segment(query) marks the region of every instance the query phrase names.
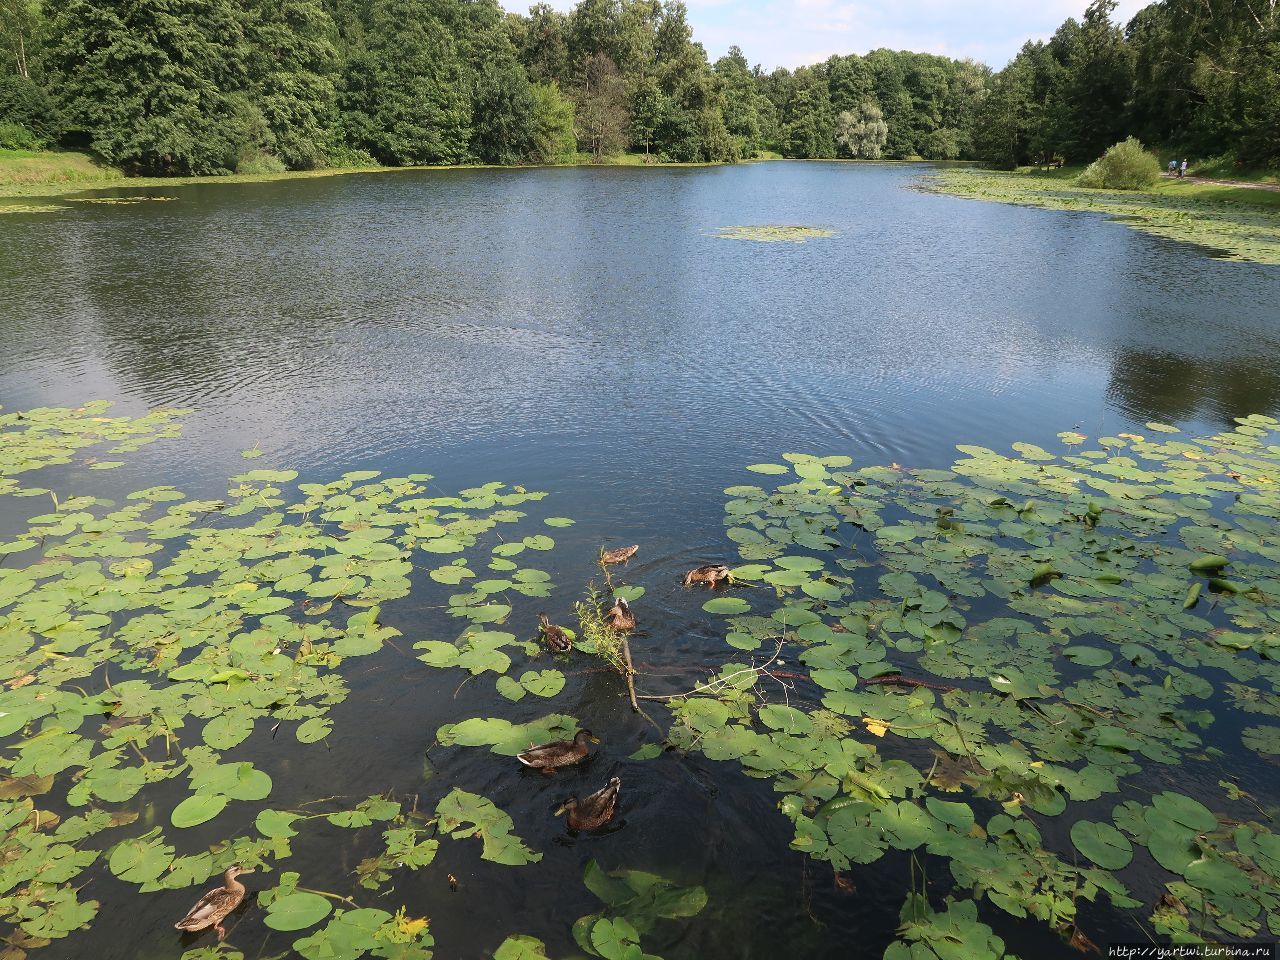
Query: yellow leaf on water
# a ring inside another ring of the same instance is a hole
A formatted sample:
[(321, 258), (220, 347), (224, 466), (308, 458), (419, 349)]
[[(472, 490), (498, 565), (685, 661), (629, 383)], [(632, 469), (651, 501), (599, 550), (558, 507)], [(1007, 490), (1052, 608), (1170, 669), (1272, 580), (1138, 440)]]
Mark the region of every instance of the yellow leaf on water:
[(864, 724), (867, 730), (876, 737), (883, 737), (889, 728), (890, 724), (886, 721), (882, 721), (871, 718), (864, 718)]
[(404, 916), (398, 918), (397, 926), (400, 933), (410, 937), (416, 937), (427, 928), (429, 921), (427, 917), (415, 918)]

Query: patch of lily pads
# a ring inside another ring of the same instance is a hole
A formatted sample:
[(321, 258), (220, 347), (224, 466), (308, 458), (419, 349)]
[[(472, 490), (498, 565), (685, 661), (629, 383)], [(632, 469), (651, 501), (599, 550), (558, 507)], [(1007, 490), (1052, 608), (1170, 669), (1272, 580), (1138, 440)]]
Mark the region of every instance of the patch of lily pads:
[[(758, 588), (707, 602), (707, 611), (724, 616), (727, 643), (753, 657), (724, 665), (696, 694), (676, 699), (670, 742), (772, 782), (794, 827), (793, 847), (842, 871), (889, 856), (942, 858), (958, 895), (939, 913), (924, 891), (909, 895), (899, 941), (885, 957), (933, 956), (931, 943), (968, 943), (964, 956), (1001, 957), (1005, 947), (979, 918), (979, 907), (1042, 921), (1077, 947), (1088, 944), (1089, 904), (1102, 898), (1135, 914), (1134, 940), (1145, 923), (1180, 943), (1280, 935), (1280, 868), (1275, 802), (1224, 779), (1221, 793), (1192, 788), (1232, 755), (1241, 773), (1265, 770), (1280, 749), (1273, 720), (1280, 709), (1280, 423), (1254, 415), (1217, 437), (1183, 437), (1175, 427), (1152, 422), (1144, 433), (1095, 438), (1066, 432), (1059, 450), (1018, 443), (1010, 455), (970, 445), (948, 471), (853, 465), (850, 458), (791, 454), (747, 469), (772, 485), (746, 483), (727, 489), (725, 529), (743, 560), (733, 576)], [(1227, 753), (1206, 736), (1218, 723), (1245, 731)], [(1136, 895), (1154, 875), (1166, 889), (1154, 902)]]
[[(523, 561), (555, 546), (546, 534), (509, 535), (542, 494), (492, 483), (447, 494), (434, 489), (427, 474), (387, 479), (374, 471), (352, 471), (328, 483), (298, 483), (292, 470), (255, 469), (236, 476), (220, 500), (194, 500), (169, 484), (136, 491), (117, 502), (27, 485), (26, 474), (48, 467), (107, 468), (154, 440), (177, 436), (182, 411), (161, 410), (138, 417), (113, 417), (98, 402), (78, 409), (45, 409), (0, 413), (0, 495), (49, 498), (0, 549), (0, 819), (0, 917), (16, 929), (9, 945), (29, 951), (92, 924), (100, 906), (84, 892), (86, 872), (99, 863), (143, 894), (198, 887), (232, 863), (261, 868), (292, 856), (291, 841), (308, 820), (358, 830), (383, 825), (382, 851), (363, 859), (354, 876), (360, 887), (378, 890), (398, 872), (429, 865), (442, 838), (478, 839), (479, 858), (517, 867), (542, 858), (515, 834), (513, 821), (489, 799), (455, 787), (427, 818), (386, 797), (372, 797), (347, 810), (259, 809), (255, 822), (259, 836), (230, 839), (202, 853), (179, 855), (175, 834), (212, 822), (245, 803), (260, 807), (275, 788), (265, 770), (223, 757), (251, 737), (290, 736), (301, 750), (319, 750), (333, 729), (332, 709), (349, 695), (343, 663), (379, 653), (399, 632), (380, 621), (381, 608), (410, 594), (416, 565), (453, 591), (444, 606), (463, 626), (455, 643), (424, 644), (423, 662), (497, 674), (507, 695), (551, 697), (565, 685), (562, 673), (549, 669), (506, 670), (538, 649), (499, 629), (510, 613), (512, 597), (544, 598), (553, 587), (549, 574)], [(430, 957), (427, 919), (357, 906), (329, 911), (333, 895), (295, 888), (299, 875), (287, 872), (257, 899), (271, 930), (312, 932), (292, 944), (302, 957)], [(161, 782), (182, 787), (177, 799), (157, 804), (152, 789)], [(199, 948), (191, 956), (226, 956), (220, 948)]]

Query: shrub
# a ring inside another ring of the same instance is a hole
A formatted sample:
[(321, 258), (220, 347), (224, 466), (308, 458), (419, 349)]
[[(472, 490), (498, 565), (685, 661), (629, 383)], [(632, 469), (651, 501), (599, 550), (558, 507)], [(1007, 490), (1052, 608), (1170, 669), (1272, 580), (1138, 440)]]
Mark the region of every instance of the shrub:
[(22, 127), (42, 146), (57, 142), (62, 132), (61, 121), (53, 101), (44, 88), (30, 80), (14, 75), (0, 75), (0, 126), (11, 124)]
[(0, 149), (19, 150), (36, 150), (44, 146), (41, 140), (22, 124), (6, 121), (0, 121)]
[(1148, 187), (1156, 181), (1159, 176), (1161, 167), (1160, 160), (1151, 152), (1145, 149), (1136, 138), (1131, 137), (1106, 149), (1102, 157), (1090, 164), (1076, 180), (1080, 186), (1103, 189), (1138, 190)]
[(378, 166), (378, 161), (367, 151), (341, 142), (325, 144), (321, 152), (321, 165), (327, 168), (340, 169)]
[(249, 153), (241, 156), (236, 165), (235, 170), (236, 174), (273, 174), (285, 172), (287, 168), (279, 158), (267, 153)]

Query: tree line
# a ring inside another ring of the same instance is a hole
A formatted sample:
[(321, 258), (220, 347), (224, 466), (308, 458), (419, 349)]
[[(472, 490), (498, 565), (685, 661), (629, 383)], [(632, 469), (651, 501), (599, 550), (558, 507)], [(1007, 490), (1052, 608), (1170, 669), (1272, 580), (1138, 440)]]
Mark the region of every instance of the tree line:
[(586, 155), (597, 161), (624, 150), (672, 161), (734, 161), (770, 151), (799, 158), (987, 159), (1005, 164), (1088, 160), (1127, 135), (1205, 155), (1230, 153), (1258, 165), (1280, 159), (1280, 15), (1273, 0), (1157, 0), (1124, 27), (1112, 22), (1116, 0), (1094, 0), (1080, 20), (1068, 19), (1048, 42), (1031, 42), (999, 73), (971, 60), (883, 49), (790, 70), (753, 67), (737, 46), (713, 63), (693, 36), (682, 0), (582, 0), (567, 14), (540, 2), (524, 14), (507, 13), (493, 0), (0, 0), (0, 35), (6, 63), (0, 75), (0, 146), (85, 148), (130, 172), (156, 174), (254, 172), (368, 164), (559, 163)]

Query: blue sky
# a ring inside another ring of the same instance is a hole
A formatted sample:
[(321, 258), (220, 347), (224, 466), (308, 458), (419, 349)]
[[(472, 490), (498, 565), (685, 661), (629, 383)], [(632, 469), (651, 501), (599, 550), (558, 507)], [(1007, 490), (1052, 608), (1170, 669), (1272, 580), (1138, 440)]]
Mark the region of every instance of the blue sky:
[[(713, 61), (736, 42), (752, 64), (792, 67), (820, 61), (833, 54), (862, 53), (881, 47), (974, 58), (999, 68), (1009, 60), (1026, 39), (1047, 39), (1067, 16), (1082, 16), (1087, 0), (879, 0), (686, 0), (695, 39), (703, 43)], [(1115, 16), (1123, 23), (1146, 4), (1140, 0), (1121, 0)], [(503, 0), (509, 9), (524, 9), (518, 0)], [(552, 0), (554, 7), (569, 9), (571, 2)]]

